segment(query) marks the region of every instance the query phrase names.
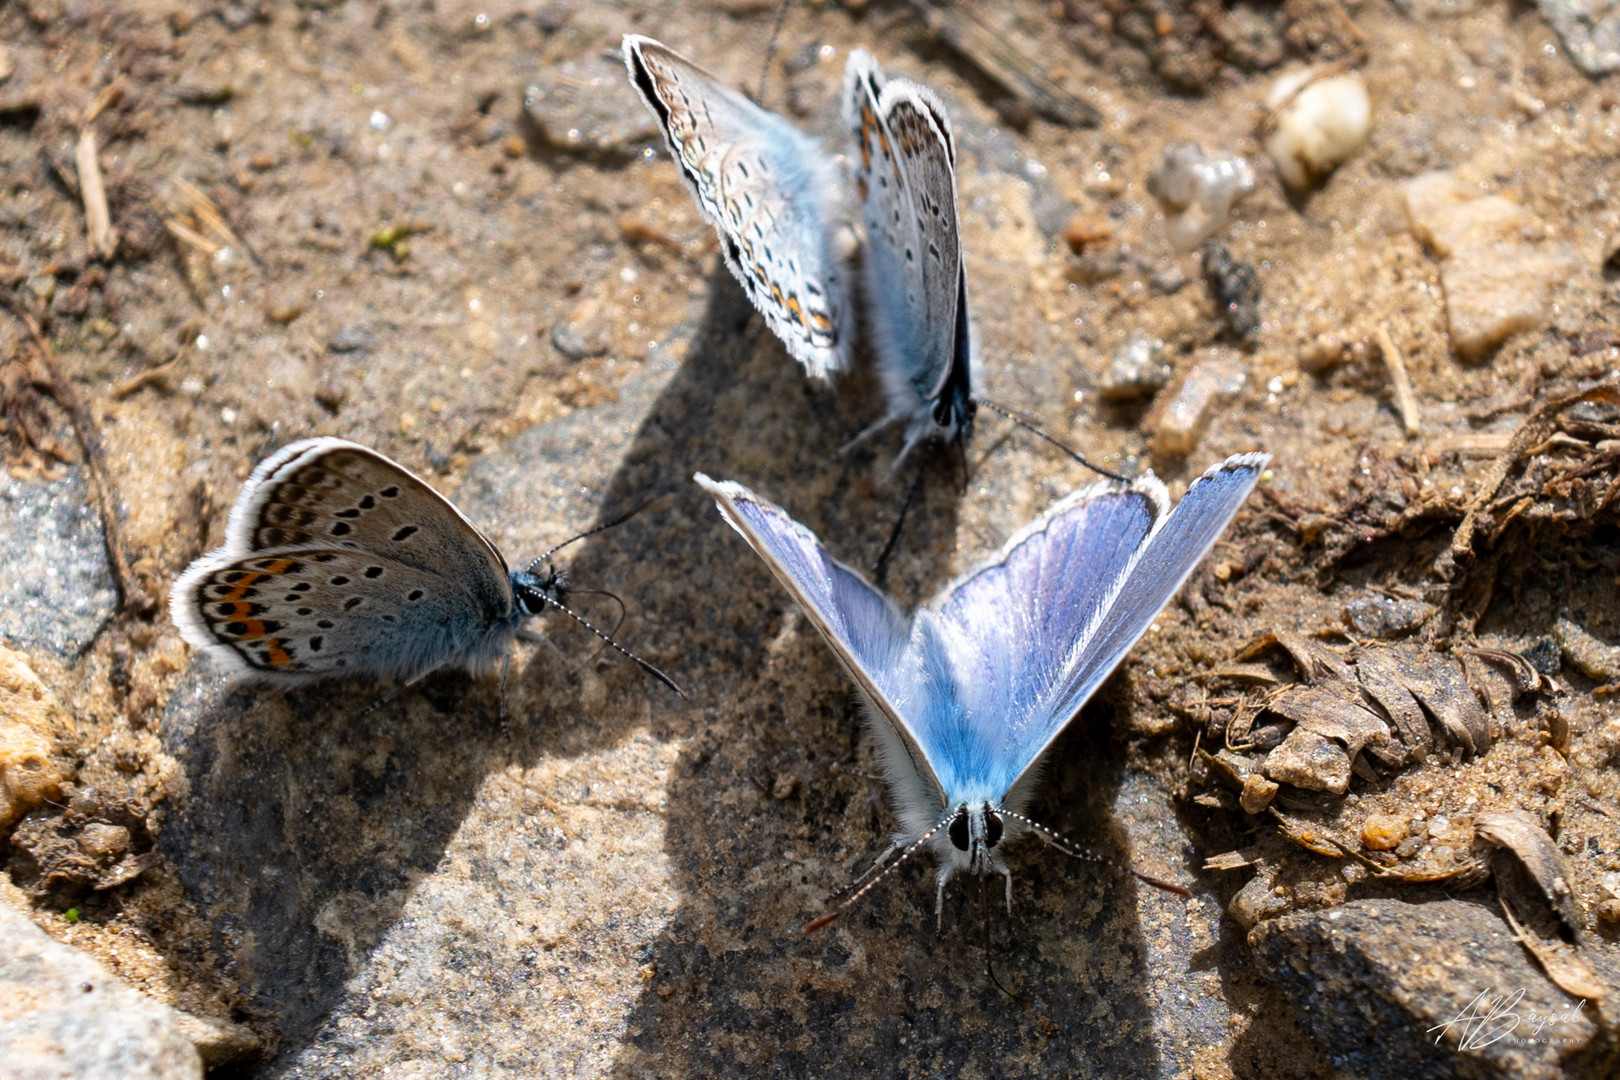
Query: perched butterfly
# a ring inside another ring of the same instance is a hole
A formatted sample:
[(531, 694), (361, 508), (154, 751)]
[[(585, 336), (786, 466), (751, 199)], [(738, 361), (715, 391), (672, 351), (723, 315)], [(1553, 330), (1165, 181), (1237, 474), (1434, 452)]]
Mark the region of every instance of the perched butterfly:
[[(537, 572), (545, 556), (520, 571), (509, 571), (499, 551), (452, 504), (418, 476), (374, 450), (329, 436), (285, 446), (254, 469), (231, 511), (224, 546), (194, 561), (171, 589), (170, 613), (185, 640), (216, 658), (235, 676), (286, 685), (303, 685), (329, 676), (398, 677), (411, 682), (442, 666), (461, 666), (476, 674), (503, 662), (524, 621), (552, 606), (573, 615), (562, 603), (565, 584), (557, 571)], [(678, 693), (678, 687), (652, 666), (619, 649)]]
[(935, 913), (942, 912), (945, 885), (957, 871), (1005, 875), (1009, 911), (1012, 877), (1000, 854), (1002, 845), (1026, 830), (1075, 855), (1074, 846), (1024, 814), (1045, 753), (1146, 630), (1229, 524), (1270, 459), (1265, 454), (1234, 455), (1197, 478), (1172, 511), (1165, 486), (1150, 474), (1128, 483), (1103, 481), (1069, 495), (1010, 540), (1001, 552), (951, 585), (909, 619), (858, 572), (833, 559), (810, 531), (739, 484), (695, 478), (803, 608), (850, 674), (868, 704), (868, 726), (876, 737), (901, 827), (869, 874), (888, 867), (807, 930), (828, 923), (914, 852), (928, 845), (939, 859)]
[(637, 35), (625, 35), (622, 51), (632, 84), (658, 120), (679, 171), (707, 219), (718, 229), (726, 264), (773, 331), (812, 377), (825, 379), (849, 366), (848, 304), (839, 264), (831, 246), (831, 200), (835, 187), (835, 171), (818, 143), (785, 119), (762, 108), (657, 41)]
[(887, 415), (856, 438), (856, 442), (897, 422), (907, 425), (901, 460), (926, 436), (961, 442), (970, 435), (976, 409), (970, 377), (974, 360), (956, 196), (956, 148), (948, 115), (932, 91), (903, 78), (887, 80), (871, 55), (855, 49), (847, 61), (844, 83), (844, 113), (854, 144), (853, 170), (868, 237), (862, 258), (866, 301), (881, 377), (889, 403)]

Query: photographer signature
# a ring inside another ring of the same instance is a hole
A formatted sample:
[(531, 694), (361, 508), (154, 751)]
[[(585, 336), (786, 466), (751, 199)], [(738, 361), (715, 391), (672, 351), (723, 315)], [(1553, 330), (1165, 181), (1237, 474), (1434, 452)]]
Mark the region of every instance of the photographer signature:
[(1585, 1000), (1581, 1000), (1558, 1015), (1531, 1013), (1520, 1014), (1516, 1009), (1525, 994), (1522, 988), (1510, 994), (1495, 995), (1489, 990), (1482, 991), (1461, 1011), (1446, 1023), (1429, 1028), (1426, 1033), (1434, 1033), (1436, 1046), (1456, 1027), (1461, 1031), (1456, 1045), (1459, 1051), (1478, 1050), (1514, 1035), (1522, 1023), (1530, 1027), (1528, 1039), (1534, 1040), (1549, 1026), (1573, 1020), (1584, 1010)]

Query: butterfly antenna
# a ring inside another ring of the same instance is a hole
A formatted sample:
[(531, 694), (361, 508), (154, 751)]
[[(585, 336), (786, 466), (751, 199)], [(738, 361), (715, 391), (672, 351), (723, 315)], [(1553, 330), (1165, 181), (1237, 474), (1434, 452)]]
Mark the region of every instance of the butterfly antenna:
[(980, 397), (977, 402), (1006, 418), (1052, 445), (1083, 466), (1105, 477), (1121, 483), (1129, 483), (1128, 479), (1122, 475), (1095, 465), (1083, 456), (1047, 433), (1037, 426), (1032, 419), (1017, 411), (987, 399)]
[[(616, 636), (627, 616), (627, 609), (622, 599), (610, 591), (597, 589), (570, 589), (570, 595), (600, 595), (608, 597), (618, 605), (619, 613), (612, 629), (606, 632), (606, 636), (611, 637)], [(599, 646), (597, 650), (589, 659), (593, 659), (606, 646)]]
[(986, 877), (980, 876), (981, 905), (983, 917), (983, 940), (986, 974), (990, 981), (1000, 990), (1010, 998), (1021, 1003), (1027, 1004), (1027, 999), (1011, 991), (999, 980), (993, 969), (991, 944), (990, 915)]
[(772, 28), (765, 51), (759, 83), (758, 91), (755, 97), (755, 103), (763, 106), (769, 68), (775, 54), (779, 35), (785, 20), (787, 10), (791, 0), (782, 0), (778, 5)]
[(898, 857), (873, 878), (842, 902), (832, 911), (808, 923), (803, 930), (806, 935), (831, 923), (861, 899), (864, 895), (883, 881), (942, 829), (946, 827), (955, 816), (954, 812), (943, 817), (930, 829), (904, 849)]
[(622, 646), (568, 607), (548, 596), (545, 601), (569, 616), (615, 650), (638, 665), (646, 672), (664, 684), (682, 698), (686, 697), (683, 690), (668, 676), (659, 669)]
[(876, 563), (873, 575), (874, 584), (884, 588), (890, 558), (896, 546), (909, 510), (922, 486), (924, 474), (923, 467), (919, 464), (915, 478), (902, 503), (898, 516), (885, 545)]
[(1132, 875), (1143, 882), (1186, 899), (1191, 899), (1193, 894), (1185, 888), (1144, 873), (1085, 847), (1076, 844), (1060, 834), (1022, 814), (1002, 810), (997, 812), (1002, 816), (1018, 821), (1027, 826), (1049, 845), (1069, 856), (1107, 865)]
[(662, 496), (651, 496), (629, 511), (610, 521), (597, 525), (558, 544), (532, 560), (525, 569), (530, 572), (543, 563), (549, 561), (555, 553), (568, 545), (623, 524), (639, 514), (659, 499)]

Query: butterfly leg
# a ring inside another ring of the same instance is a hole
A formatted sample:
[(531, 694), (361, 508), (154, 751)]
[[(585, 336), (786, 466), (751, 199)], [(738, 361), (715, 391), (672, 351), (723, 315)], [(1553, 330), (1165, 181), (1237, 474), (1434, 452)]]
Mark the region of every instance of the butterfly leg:
[(1012, 897), (1013, 889), (1012, 876), (1009, 868), (1003, 865), (1000, 870), (1005, 879), (1005, 897), (1007, 913), (1010, 918), (1012, 913)]
[(526, 627), (520, 627), (515, 634), (516, 639), (530, 645), (543, 645), (549, 648), (560, 659), (566, 661), (567, 657), (549, 638), (542, 634)]
[(936, 932), (942, 933), (943, 917), (943, 908), (946, 877), (942, 874), (938, 881), (936, 893)]
[(896, 422), (905, 418), (899, 414), (889, 413), (879, 420), (861, 431), (842, 446), (835, 452), (834, 457), (843, 457), (857, 447), (883, 431)]

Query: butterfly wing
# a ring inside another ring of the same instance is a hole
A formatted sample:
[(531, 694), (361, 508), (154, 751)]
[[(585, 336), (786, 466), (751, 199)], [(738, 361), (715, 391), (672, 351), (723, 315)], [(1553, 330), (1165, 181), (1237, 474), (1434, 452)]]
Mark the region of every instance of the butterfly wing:
[(675, 162), (704, 215), (718, 230), (727, 265), (770, 327), (813, 378), (825, 378), (847, 367), (849, 347), (842, 279), (830, 245), (830, 167), (819, 145), (786, 120), (761, 108), (662, 44), (639, 35), (626, 35), (622, 47), (631, 82), (660, 123)]
[(1214, 466), (1196, 480), (1172, 511), (1163, 485), (1150, 475), (1124, 487), (1101, 483), (1066, 498), (1011, 541), (993, 562), (965, 577), (933, 605), (963, 703), (956, 731), (918, 733), (924, 752), (933, 755), (936, 741), (968, 748), (955, 756), (964, 775), (952, 782), (1002, 797), (1023, 779), (1032, 777), (1036, 762), (1130, 650), (1227, 527), (1270, 459), (1264, 454), (1242, 454)]
[(879, 355), (890, 376), (886, 381), (894, 411), (904, 415), (940, 398), (957, 364), (967, 365), (969, 344), (964, 270), (955, 191), (956, 148), (948, 116), (939, 100), (927, 89), (904, 79), (886, 80), (873, 58), (862, 50), (852, 51), (845, 72), (845, 119), (855, 144), (854, 169), (868, 237), (863, 269)]
[(171, 593), (171, 614), (186, 641), (216, 656), (230, 672), (269, 682), (300, 683), (314, 678), (347, 674), (413, 676), (452, 660), (474, 663), (491, 659), (479, 647), (490, 636), (476, 598), (463, 582), (362, 551), (298, 546), (233, 556), (221, 551), (197, 560), (177, 581)]
[(933, 688), (909, 643), (910, 626), (892, 602), (866, 581), (861, 574), (830, 556), (814, 535), (782, 510), (737, 483), (718, 483), (700, 473), (693, 478), (715, 499), (727, 521), (747, 540), (820, 631), (876, 712), (888, 723), (873, 725), (885, 741), (885, 760), (896, 783), (896, 799), (903, 805), (932, 804), (926, 819), (931, 823), (943, 806), (944, 791), (926, 753), (921, 752), (906, 715), (926, 706)]
[(409, 470), (374, 450), (337, 438), (318, 438), (292, 443), (261, 463), (248, 480), (231, 513), (224, 547), (216, 554), (237, 557), (269, 549), (308, 546), (362, 552), (430, 574), (448, 576), (467, 588), (490, 620), (509, 616), (513, 601), (508, 569), (498, 550), (447, 499)]

